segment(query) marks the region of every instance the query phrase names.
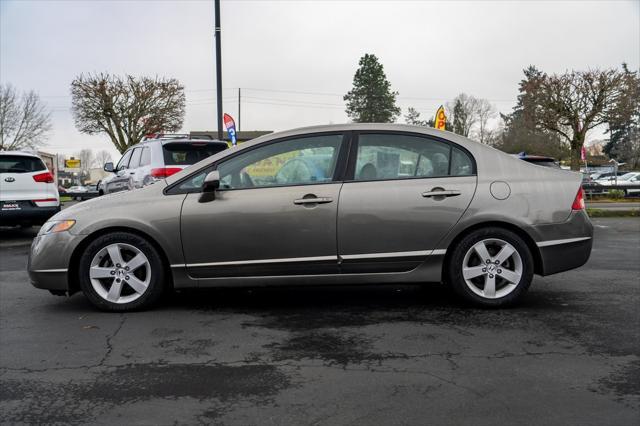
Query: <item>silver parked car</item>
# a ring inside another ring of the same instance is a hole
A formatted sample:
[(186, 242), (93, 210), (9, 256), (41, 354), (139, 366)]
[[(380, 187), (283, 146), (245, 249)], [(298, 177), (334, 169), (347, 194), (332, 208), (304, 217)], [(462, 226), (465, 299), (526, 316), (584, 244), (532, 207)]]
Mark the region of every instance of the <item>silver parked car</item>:
[(151, 138), (146, 138), (140, 143), (126, 150), (115, 167), (110, 161), (104, 165), (104, 170), (114, 174), (101, 181), (98, 190), (99, 195), (139, 188), (150, 184), (158, 180), (163, 179), (201, 160), (228, 148), (226, 142), (203, 139), (190, 139), (188, 135), (157, 135)]
[(423, 127), (385, 124), (349, 124), (306, 128), (268, 135), (216, 154), (158, 183), (138, 190), (101, 197), (66, 209), (46, 223), (32, 244), (28, 268), (34, 286), (65, 295), (81, 290), (101, 310), (122, 311), (147, 307), (172, 288), (227, 286), (445, 282), (464, 298), (479, 305), (493, 307), (509, 305), (523, 298), (535, 274), (547, 275), (579, 267), (587, 261), (591, 252), (593, 228), (585, 212), (580, 173), (536, 166), (464, 137)]

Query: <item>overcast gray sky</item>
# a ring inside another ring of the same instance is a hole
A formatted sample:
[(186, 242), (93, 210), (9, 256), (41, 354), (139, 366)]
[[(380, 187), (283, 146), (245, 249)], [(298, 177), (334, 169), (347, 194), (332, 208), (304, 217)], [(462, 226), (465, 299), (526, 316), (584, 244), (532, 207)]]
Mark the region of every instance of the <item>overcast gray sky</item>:
[[(532, 63), (548, 73), (599, 67), (619, 67), (623, 61), (636, 70), (640, 64), (640, 0), (604, 1), (260, 1), (228, 0), (222, 2), (223, 91), (225, 111), (237, 117), (237, 88), (242, 87), (242, 130), (281, 130), (300, 126), (348, 121), (341, 96), (349, 90), (359, 57), (370, 52), (380, 57), (405, 114), (407, 106), (415, 106), (426, 119), (438, 106), (462, 92), (490, 99), (502, 113), (512, 109), (523, 69)], [(186, 117), (183, 131), (215, 129), (215, 74), (213, 26), (213, 0), (189, 1), (0, 1), (0, 82), (12, 84), (21, 90), (36, 90), (52, 109), (53, 129), (46, 150), (69, 154), (85, 147), (115, 151), (106, 137), (82, 135), (75, 130), (70, 109), (69, 84), (78, 73), (107, 71), (115, 74), (158, 75), (178, 78), (185, 86), (187, 98)]]

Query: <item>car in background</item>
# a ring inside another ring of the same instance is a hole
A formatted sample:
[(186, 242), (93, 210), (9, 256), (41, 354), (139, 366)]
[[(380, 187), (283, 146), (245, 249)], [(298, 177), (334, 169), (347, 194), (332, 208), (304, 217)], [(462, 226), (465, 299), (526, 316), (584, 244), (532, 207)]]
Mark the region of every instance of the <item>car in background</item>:
[(67, 189), (65, 195), (71, 197), (75, 200), (80, 201), (99, 196), (98, 189), (98, 185), (82, 185), (78, 186), (73, 186)]
[(28, 226), (44, 224), (51, 216), (60, 211), (60, 205), (58, 189), (54, 181), (54, 176), (47, 168), (43, 161), (37, 155), (25, 152), (6, 151), (0, 153), (0, 225), (12, 225)]
[(529, 155), (524, 152), (520, 152), (522, 153), (516, 154), (517, 157), (524, 161), (541, 166), (548, 167), (557, 168), (561, 168), (559, 163), (555, 158), (551, 157), (536, 155)]
[[(590, 178), (592, 181), (605, 180), (615, 180), (616, 174), (615, 172), (596, 172), (598, 173), (594, 173), (590, 174)], [(622, 176), (629, 172), (625, 171), (618, 171), (617, 174), (618, 177)]]
[(627, 195), (640, 193), (640, 189), (630, 188), (624, 188), (627, 186), (640, 186), (640, 172), (628, 172), (623, 175), (618, 177), (617, 180), (611, 180), (608, 178), (600, 180), (596, 180), (595, 183), (603, 187), (603, 192), (607, 192), (612, 189), (617, 189), (623, 191), (625, 196)]
[(208, 158), (153, 185), (112, 197), (101, 197), (66, 208), (43, 227), (31, 246), (28, 269), (32, 285), (62, 295), (82, 290), (88, 299), (100, 309), (120, 312), (153, 306), (167, 290), (224, 286), (403, 283), (444, 282), (468, 301), (484, 307), (508, 306), (523, 298), (535, 274), (548, 275), (579, 267), (589, 259), (594, 229), (586, 213), (580, 174), (551, 167), (539, 167), (462, 136), (425, 127), (390, 124), (357, 123), (298, 129), (266, 135)]
[(111, 162), (104, 164), (104, 170), (113, 174), (100, 182), (97, 192), (101, 195), (143, 187), (170, 176), (193, 164), (228, 148), (227, 142), (208, 139), (192, 139), (187, 135), (157, 135), (151, 138), (147, 138), (140, 143), (128, 149), (115, 166)]
[(80, 185), (76, 186), (72, 186), (67, 189), (67, 193), (84, 193), (88, 191), (88, 188), (85, 186)]

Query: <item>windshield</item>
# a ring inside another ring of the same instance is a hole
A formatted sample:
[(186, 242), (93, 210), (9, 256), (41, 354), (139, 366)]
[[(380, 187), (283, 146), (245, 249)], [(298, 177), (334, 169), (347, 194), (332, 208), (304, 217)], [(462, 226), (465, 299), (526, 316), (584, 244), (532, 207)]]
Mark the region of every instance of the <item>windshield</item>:
[(35, 157), (16, 155), (0, 155), (0, 173), (26, 173), (44, 170), (46, 170), (44, 163), (39, 158)]
[(178, 143), (170, 143), (163, 145), (163, 153), (165, 165), (192, 165), (225, 149), (226, 149), (226, 145), (218, 143), (209, 143), (205, 142), (195, 143), (187, 143), (182, 142)]

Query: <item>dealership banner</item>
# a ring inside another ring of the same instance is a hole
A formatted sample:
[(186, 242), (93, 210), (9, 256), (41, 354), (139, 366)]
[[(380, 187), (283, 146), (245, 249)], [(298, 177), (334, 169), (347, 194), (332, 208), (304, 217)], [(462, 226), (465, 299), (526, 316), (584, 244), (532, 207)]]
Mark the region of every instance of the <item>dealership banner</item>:
[(236, 135), (235, 123), (234, 119), (228, 114), (226, 112), (223, 116), (223, 118), (224, 124), (227, 131), (230, 139), (233, 146), (235, 146), (237, 142)]
[(446, 116), (445, 111), (443, 106), (441, 105), (436, 112), (436, 114), (434, 123), (434, 127), (439, 130), (445, 130), (446, 128)]

